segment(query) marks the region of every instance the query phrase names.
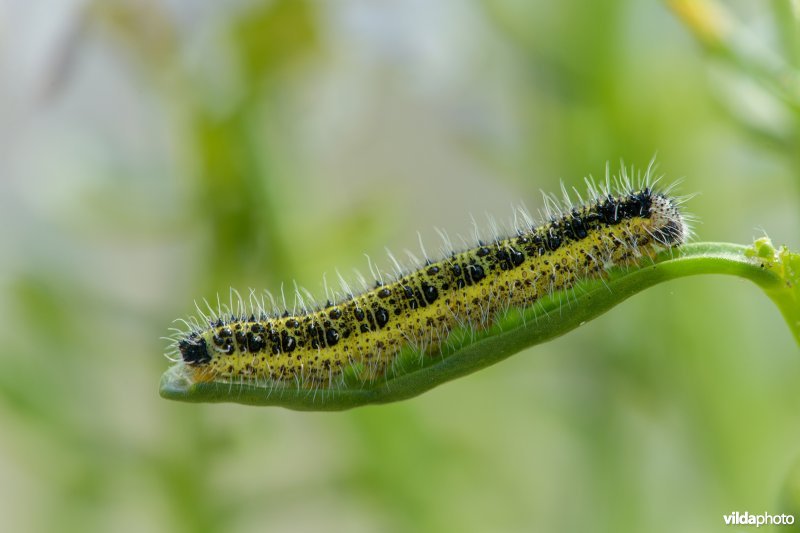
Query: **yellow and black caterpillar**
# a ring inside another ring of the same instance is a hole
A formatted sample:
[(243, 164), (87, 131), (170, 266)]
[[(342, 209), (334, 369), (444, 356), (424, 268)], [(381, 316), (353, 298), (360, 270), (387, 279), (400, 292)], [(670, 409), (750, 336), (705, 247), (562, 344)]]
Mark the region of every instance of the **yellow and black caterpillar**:
[(427, 260), (420, 267), (356, 295), (349, 292), (343, 300), (295, 314), (269, 313), (260, 305), (247, 312), (220, 311), (191, 322), (188, 331), (179, 332), (173, 340), (174, 359), (182, 361), (187, 375), (195, 382), (218, 381), (288, 384), (323, 388), (334, 386), (347, 368), (356, 368), (365, 381), (384, 375), (403, 348), (413, 346), (423, 357), (435, 353), (453, 329), (466, 325), (486, 329), (499, 312), (516, 307), (527, 307), (555, 291), (572, 288), (579, 280), (598, 278), (610, 267), (630, 265), (663, 249), (684, 244), (689, 234), (687, 219), (680, 211), (681, 199), (651, 187), (648, 173), (642, 185), (634, 190), (625, 176), (613, 194), (608, 180), (601, 191), (590, 183), (589, 192), (594, 200), (581, 205), (551, 205), (545, 224), (535, 225), (527, 215), (511, 235), (501, 236), (436, 261)]

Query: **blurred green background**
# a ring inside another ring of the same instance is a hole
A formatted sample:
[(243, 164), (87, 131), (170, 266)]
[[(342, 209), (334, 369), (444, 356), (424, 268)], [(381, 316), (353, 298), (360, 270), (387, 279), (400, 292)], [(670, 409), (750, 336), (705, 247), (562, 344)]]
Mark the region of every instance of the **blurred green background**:
[(294, 280), (321, 295), (323, 273), (367, 271), (364, 252), (388, 270), (383, 248), (417, 250), (418, 229), (431, 252), (439, 246), (433, 226), (471, 236), (470, 213), (507, 219), (512, 203), (541, 207), (540, 190), (557, 191), (560, 181), (582, 188), (583, 175), (602, 175), (606, 161), (645, 166), (655, 153), (667, 182), (683, 177), (680, 193), (698, 193), (687, 209), (698, 216), (697, 240), (746, 242), (767, 232), (776, 243), (800, 248), (800, 36), (791, 1), (725, 2), (454, 0), (95, 1), (35, 2), (8, 0), (0, 9), (0, 531), (341, 531), (500, 531), (723, 532), (723, 513), (790, 512), (783, 493), (788, 473), (800, 456), (800, 356), (777, 310), (756, 287), (734, 278), (687, 278), (648, 290), (574, 333), (407, 402), (334, 414), (298, 413), (276, 408), (171, 403), (156, 394), (171, 320), (194, 313), (194, 299), (227, 297), (229, 288), (279, 291)]

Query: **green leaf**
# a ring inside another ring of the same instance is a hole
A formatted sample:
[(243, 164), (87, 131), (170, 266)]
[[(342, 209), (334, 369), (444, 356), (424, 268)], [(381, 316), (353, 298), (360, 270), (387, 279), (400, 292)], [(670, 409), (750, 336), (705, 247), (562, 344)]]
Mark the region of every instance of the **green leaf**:
[(723, 243), (695, 243), (664, 252), (652, 261), (648, 260), (636, 267), (612, 270), (605, 279), (584, 281), (569, 290), (557, 292), (525, 309), (512, 309), (497, 317), (493, 326), (481, 332), (466, 328), (453, 331), (439, 354), (423, 356), (411, 349), (402, 352), (387, 377), (370, 382), (361, 381), (357, 367), (345, 375), (343, 384), (330, 388), (300, 388), (294, 385), (217, 382), (194, 383), (186, 374), (184, 364), (178, 363), (162, 376), (160, 394), (165, 398), (190, 402), (234, 402), (252, 405), (274, 405), (292, 409), (328, 411), (347, 409), (363, 405), (385, 403), (411, 398), (447, 381), (466, 375), (498, 362), (524, 349), (560, 336), (596, 317), (635, 294), (651, 286), (671, 279), (700, 274), (730, 274), (748, 279), (760, 286), (779, 308), (800, 345), (800, 254), (790, 252), (784, 248), (776, 249), (766, 237), (749, 246)]

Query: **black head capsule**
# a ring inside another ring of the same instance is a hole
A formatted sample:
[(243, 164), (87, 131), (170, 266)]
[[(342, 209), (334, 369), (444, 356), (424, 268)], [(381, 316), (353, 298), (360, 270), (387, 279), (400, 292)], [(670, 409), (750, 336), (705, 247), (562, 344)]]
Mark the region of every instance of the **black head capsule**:
[(207, 364), (211, 361), (211, 357), (205, 339), (201, 337), (190, 338), (179, 341), (178, 347), (184, 362), (191, 365), (198, 365)]

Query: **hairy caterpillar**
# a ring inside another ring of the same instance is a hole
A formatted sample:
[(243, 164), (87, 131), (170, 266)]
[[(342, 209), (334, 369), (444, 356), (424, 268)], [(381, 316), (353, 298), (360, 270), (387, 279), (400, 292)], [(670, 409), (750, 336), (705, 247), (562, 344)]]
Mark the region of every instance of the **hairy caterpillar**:
[(192, 383), (244, 383), (272, 389), (334, 390), (345, 382), (345, 376), (356, 374), (363, 385), (394, 372), (398, 354), (410, 347), (423, 358), (436, 354), (453, 330), (466, 326), (480, 330), (489, 327), (498, 313), (513, 308), (526, 308), (558, 290), (570, 289), (582, 280), (602, 278), (608, 268), (630, 265), (655, 256), (658, 251), (684, 244), (689, 234), (688, 217), (681, 212), (682, 198), (671, 196), (668, 189), (659, 189), (649, 170), (634, 188), (625, 169), (613, 182), (608, 176), (600, 188), (587, 179), (590, 201), (573, 205), (564, 189), (564, 202), (545, 196), (545, 222), (538, 225), (522, 210), (521, 222), (510, 235), (497, 235), (489, 242), (478, 241), (475, 246), (463, 251), (452, 251), (440, 260), (427, 259), (418, 268), (404, 272), (401, 268), (391, 282), (377, 281), (374, 287), (355, 294), (343, 283), (345, 298), (312, 309), (304, 308), (298, 314), (267, 310), (263, 304), (251, 304), (247, 311), (242, 303), (185, 321), (187, 331), (176, 331), (169, 356), (179, 363), (183, 378)]

